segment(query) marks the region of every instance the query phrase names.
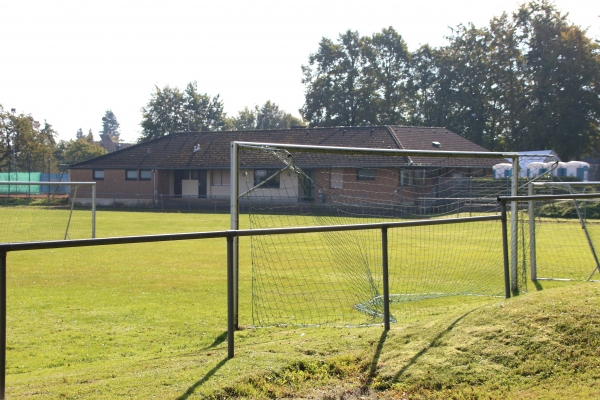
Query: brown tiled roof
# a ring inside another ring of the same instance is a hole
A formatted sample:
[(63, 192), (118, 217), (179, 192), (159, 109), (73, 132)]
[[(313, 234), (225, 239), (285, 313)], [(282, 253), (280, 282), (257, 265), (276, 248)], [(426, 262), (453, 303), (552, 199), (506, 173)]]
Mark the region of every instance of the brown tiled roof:
[[(396, 126), (388, 126), (390, 130), (394, 135), (403, 149), (433, 151), (457, 151), (480, 152), (488, 152), (488, 150), (453, 132), (445, 128), (439, 127), (418, 127)], [(506, 159), (476, 159), (456, 158), (449, 160), (440, 158), (436, 159), (429, 157), (418, 157), (410, 156), (410, 160), (413, 164), (430, 166), (442, 163), (472, 167), (486, 167), (490, 168), (497, 163), (506, 162)]]
[[(323, 128), (274, 130), (176, 133), (136, 145), (83, 162), (70, 166), (73, 169), (194, 169), (228, 168), (230, 164), (230, 142), (235, 141), (295, 144), (346, 147), (422, 150), (437, 150), (432, 145), (432, 140), (441, 143), (439, 150), (472, 151), (487, 151), (481, 147), (444, 128), (423, 128), (392, 126), (378, 126), (374, 127), (339, 127)], [(380, 166), (413, 163), (424, 165), (440, 165), (442, 159), (419, 157), (396, 157), (329, 155), (301, 153), (293, 158), (302, 167), (372, 165)], [(267, 154), (256, 152), (256, 154), (241, 160), (254, 166), (272, 166), (282, 164)], [(501, 161), (482, 158), (480, 166), (491, 166)]]

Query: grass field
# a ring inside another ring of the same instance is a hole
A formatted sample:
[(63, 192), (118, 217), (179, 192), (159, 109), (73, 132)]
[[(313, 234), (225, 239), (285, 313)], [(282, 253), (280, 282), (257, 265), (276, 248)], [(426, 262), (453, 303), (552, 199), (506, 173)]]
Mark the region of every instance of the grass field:
[[(563, 385), (587, 397), (599, 394), (592, 382), (598, 378), (598, 325), (598, 285), (588, 284), (549, 290), (507, 301), (488, 297), (446, 297), (420, 303), (428, 319), (396, 324), (387, 335), (378, 326), (357, 328), (329, 327), (312, 328), (284, 327), (242, 330), (236, 334), (237, 358), (226, 360), (226, 302), (225, 239), (8, 253), (7, 364), (7, 398), (279, 398), (285, 397), (338, 398), (345, 393), (375, 398), (381, 393), (398, 398), (450, 397), (451, 393), (463, 393), (457, 398), (516, 397), (524, 390), (536, 399), (549, 390), (560, 398)], [(228, 228), (228, 215), (99, 212), (97, 237), (218, 230)], [(240, 282), (240, 323), (245, 326), (252, 324), (249, 239), (241, 239)], [(539, 289), (549, 289), (566, 284), (546, 282)], [(452, 235), (445, 246), (452, 249)]]
[(68, 239), (76, 239), (89, 238), (92, 230), (91, 209), (74, 209), (72, 212), (68, 206), (54, 207), (45, 207), (23, 206), (0, 206), (0, 242), (38, 241), (45, 240), (64, 240), (66, 235)]

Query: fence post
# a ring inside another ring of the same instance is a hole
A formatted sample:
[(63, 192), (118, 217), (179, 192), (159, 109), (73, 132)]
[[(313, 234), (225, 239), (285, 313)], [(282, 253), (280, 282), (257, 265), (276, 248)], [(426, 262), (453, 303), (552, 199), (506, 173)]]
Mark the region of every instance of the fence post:
[(384, 326), (384, 330), (389, 331), (390, 329), (390, 321), (389, 298), (389, 279), (388, 256), (388, 228), (383, 226), (382, 230), (382, 262), (383, 284), (383, 296)]
[[(519, 276), (518, 271), (518, 218), (519, 214), (518, 207), (519, 205), (517, 200), (511, 201), (511, 280), (512, 278), (511, 287), (513, 293), (518, 294), (519, 288), (519, 284), (518, 280)], [(519, 161), (518, 156), (513, 158), (512, 166), (513, 175), (512, 177), (511, 196), (515, 197), (518, 196)]]
[(0, 400), (4, 400), (5, 398), (6, 361), (6, 303), (7, 299), (6, 290), (7, 287), (6, 283), (7, 267), (6, 263), (7, 257), (7, 252), (0, 252), (0, 300), (2, 303), (0, 307), (0, 362), (2, 370), (0, 374)]
[(234, 358), (234, 344), (235, 318), (235, 302), (234, 291), (235, 293), (234, 284), (235, 273), (234, 262), (234, 239), (233, 235), (227, 235), (227, 298), (228, 320), (227, 332), (228, 348), (228, 358)]
[(509, 271), (508, 243), (507, 227), (507, 223), (506, 202), (501, 199), (498, 199), (501, 207), (502, 225), (503, 254), (504, 268), (505, 292), (505, 296), (507, 299), (511, 297), (511, 291)]
[[(532, 282), (537, 280), (536, 248), (535, 223), (535, 211), (534, 209), (535, 203), (532, 199), (529, 202), (529, 232), (530, 262), (530, 273)], [(528, 186), (528, 196), (534, 196), (534, 186), (531, 181)]]

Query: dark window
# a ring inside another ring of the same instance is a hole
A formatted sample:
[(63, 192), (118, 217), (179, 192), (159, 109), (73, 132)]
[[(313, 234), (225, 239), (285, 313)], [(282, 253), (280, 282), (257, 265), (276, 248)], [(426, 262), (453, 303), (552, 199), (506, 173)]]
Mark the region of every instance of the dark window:
[(103, 180), (104, 178), (104, 170), (93, 170), (93, 179), (96, 180)]
[(274, 170), (263, 169), (261, 170), (254, 170), (254, 186), (258, 185), (268, 179), (272, 176), (277, 173), (277, 175), (260, 187), (263, 188), (280, 188), (280, 176), (277, 172), (279, 171), (274, 169)]
[(375, 180), (376, 174), (376, 170), (374, 169), (357, 169), (357, 180)]
[(151, 170), (140, 170), (140, 180), (151, 180)]
[(198, 178), (198, 170), (191, 170), (191, 179), (197, 180)]
[(185, 180), (189, 180), (190, 178), (190, 170), (182, 170), (182, 179)]
[(137, 170), (126, 170), (126, 180), (137, 180)]

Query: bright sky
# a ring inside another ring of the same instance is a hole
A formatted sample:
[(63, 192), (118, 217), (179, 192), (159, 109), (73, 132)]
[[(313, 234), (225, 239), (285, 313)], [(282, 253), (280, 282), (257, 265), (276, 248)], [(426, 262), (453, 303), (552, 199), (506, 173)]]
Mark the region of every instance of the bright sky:
[[(140, 133), (141, 108), (146, 105), (155, 86), (171, 85), (182, 88), (190, 81), (197, 81), (199, 91), (213, 96), (219, 94), (229, 115), (234, 115), (245, 106), (251, 107), (271, 99), (284, 110), (297, 116), (304, 99), (304, 88), (301, 82), (301, 65), (306, 64), (310, 53), (315, 52), (322, 37), (335, 38), (347, 29), (356, 30), (362, 35), (369, 35), (391, 25), (402, 35), (412, 51), (425, 43), (435, 46), (443, 45), (450, 26), (472, 22), (477, 26), (485, 26), (492, 17), (517, 10), (518, 0), (468, 0), (442, 1), (356, 0), (250, 1), (110, 0), (96, 1), (0, 0), (2, 55), (0, 61), (0, 102), (5, 109), (16, 108), (18, 113), (32, 114), (39, 121), (47, 120), (59, 133), (59, 139), (73, 139), (78, 128), (92, 129), (97, 140), (102, 117), (107, 109), (112, 109), (120, 123), (123, 141), (135, 141)], [(589, 0), (556, 0), (557, 8), (569, 13), (571, 22), (588, 29), (588, 35), (600, 39), (600, 2)]]

